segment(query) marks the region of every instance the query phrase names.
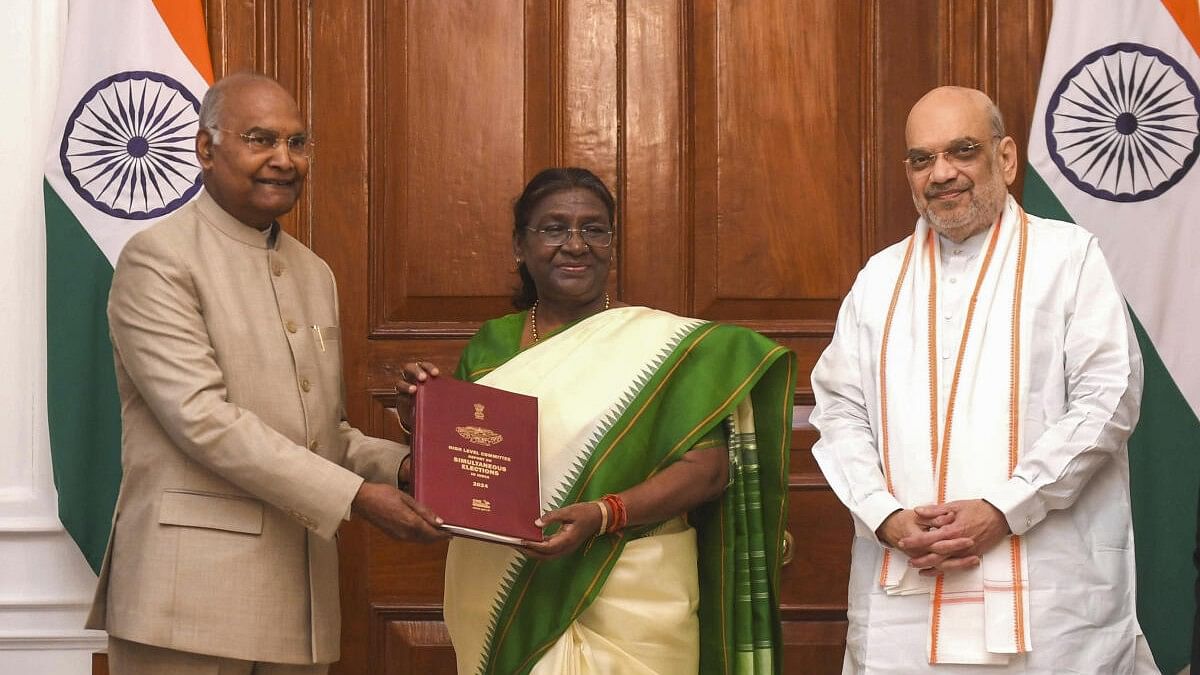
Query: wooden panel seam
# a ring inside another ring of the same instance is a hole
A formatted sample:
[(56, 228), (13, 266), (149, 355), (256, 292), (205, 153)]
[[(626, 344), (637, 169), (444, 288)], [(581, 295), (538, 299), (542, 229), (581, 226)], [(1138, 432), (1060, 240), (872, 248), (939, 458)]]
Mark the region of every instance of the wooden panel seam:
[(862, 76), (860, 85), (862, 125), (860, 130), (863, 172), (861, 189), (862, 205), (860, 266), (878, 249), (877, 227), (881, 185), (879, 178), (883, 173), (882, 158), (882, 141), (877, 113), (878, 103), (882, 96), (879, 73), (881, 53), (880, 30), (878, 4), (881, 0), (873, 0), (862, 3), (862, 21), (865, 31), (861, 62)]
[[(389, 243), (383, 220), (386, 212), (385, 195), (391, 195), (383, 169), (390, 166), (390, 143), (369, 143), (367, 149), (368, 183), (367, 202), (368, 224), (368, 283), (376, 291), (368, 294), (367, 310), (369, 334), (373, 337), (386, 312), (389, 296), (383, 268), (386, 263), (386, 251)], [(368, 21), (367, 31), (368, 35), (367, 82), (388, 84), (392, 80), (386, 47), (393, 47), (398, 43), (389, 39), (393, 29), (390, 24), (387, 7), (392, 5), (382, 0), (370, 0), (367, 11)], [(385, 121), (393, 118), (387, 86), (374, 87), (368, 96), (367, 127), (372, 138), (385, 137)], [(391, 183), (401, 192), (401, 203), (407, 202), (406, 177), (403, 173), (403, 167), (399, 167), (401, 175), (392, 177)], [(402, 35), (406, 32), (407, 20), (404, 2), (400, 4), (397, 29)], [(399, 92), (390, 92), (402, 100), (406, 93), (406, 74), (402, 73), (398, 80), (401, 85)], [(399, 40), (405, 51), (400, 63), (407, 64), (406, 40)]]

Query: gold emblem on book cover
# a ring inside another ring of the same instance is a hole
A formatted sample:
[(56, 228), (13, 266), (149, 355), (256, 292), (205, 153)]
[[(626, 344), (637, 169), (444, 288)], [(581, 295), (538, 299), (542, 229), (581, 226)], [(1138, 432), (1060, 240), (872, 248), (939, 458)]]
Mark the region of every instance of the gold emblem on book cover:
[(485, 411), (485, 406), (480, 403), (475, 403), (473, 407), (474, 407), (474, 418), (478, 420), (484, 420), (485, 418), (484, 409)]
[(461, 438), (473, 443), (489, 447), (493, 446), (503, 441), (503, 436), (495, 431), (486, 428), (474, 426), (460, 426), (454, 428)]

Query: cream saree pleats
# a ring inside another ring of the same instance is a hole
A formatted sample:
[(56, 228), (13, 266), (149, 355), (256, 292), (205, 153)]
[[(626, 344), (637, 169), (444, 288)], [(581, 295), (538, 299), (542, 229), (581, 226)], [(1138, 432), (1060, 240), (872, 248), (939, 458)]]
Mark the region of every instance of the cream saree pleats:
[[(564, 486), (578, 477), (572, 474), (624, 409), (649, 372), (658, 368), (669, 349), (702, 322), (642, 308), (626, 308), (595, 315), (559, 335), (535, 345), (479, 379), (479, 383), (539, 398), (539, 424), (543, 512), (556, 506)], [(445, 603), (446, 620), (457, 654), (460, 674), (480, 671), (498, 600), (523, 559), (513, 548), (456, 537), (451, 543), (447, 559)], [(682, 560), (668, 563), (686, 568), (689, 557), (691, 578), (696, 575), (694, 532), (690, 530), (691, 551), (682, 551)], [(680, 572), (651, 566), (637, 571), (646, 575), (641, 585), (652, 585), (657, 576)], [(669, 562), (649, 553), (638, 560)], [(684, 547), (687, 536), (679, 536), (674, 548)], [(632, 572), (622, 576), (641, 576)]]
[(447, 563), (445, 615), (462, 673), (766, 673), (779, 671), (778, 586), (786, 500), (794, 358), (786, 349), (746, 329), (683, 318), (638, 306), (609, 310), (582, 320), (522, 352), (519, 345), (524, 314), (511, 315), (486, 323), (465, 351), (456, 376), (539, 397), (543, 508), (590, 500), (637, 485), (697, 447), (725, 438), (731, 453), (730, 482), (723, 496), (682, 517), (598, 537), (568, 556), (552, 560), (528, 560), (504, 546), (465, 540), (452, 540)]

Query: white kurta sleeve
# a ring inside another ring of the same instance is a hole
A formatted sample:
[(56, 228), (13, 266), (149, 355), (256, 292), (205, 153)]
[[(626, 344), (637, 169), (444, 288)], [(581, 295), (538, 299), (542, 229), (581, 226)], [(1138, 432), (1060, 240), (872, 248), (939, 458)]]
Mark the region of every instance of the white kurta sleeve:
[(872, 387), (871, 374), (862, 372), (859, 350), (860, 328), (856, 303), (862, 278), (861, 274), (840, 310), (833, 338), (813, 370), (812, 381), (816, 405), (810, 419), (821, 435), (812, 451), (831, 488), (866, 530), (873, 534), (888, 516), (903, 507), (888, 490), (875, 437), (869, 419), (866, 388)]
[[(1065, 376), (1066, 410), (1021, 456), (1011, 479), (982, 496), (1004, 513), (1013, 534), (1023, 534), (1043, 520), (1050, 510), (1070, 508), (1093, 475), (1113, 454), (1125, 452), (1126, 442), (1138, 419), (1142, 387), (1142, 357), (1123, 301), (1101, 252), (1094, 238), (1087, 243), (1074, 291), (1063, 315), (1065, 323), (1063, 355)], [(1036, 334), (1031, 349), (1039, 350)]]

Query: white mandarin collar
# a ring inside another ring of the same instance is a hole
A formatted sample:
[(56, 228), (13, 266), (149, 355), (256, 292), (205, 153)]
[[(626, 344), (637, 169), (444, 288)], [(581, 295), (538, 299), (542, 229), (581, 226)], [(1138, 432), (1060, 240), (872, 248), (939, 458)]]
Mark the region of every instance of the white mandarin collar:
[(992, 225), (980, 232), (973, 235), (959, 244), (940, 234), (938, 234), (942, 261), (945, 265), (955, 261), (970, 261), (979, 255), (988, 240), (994, 225)]

